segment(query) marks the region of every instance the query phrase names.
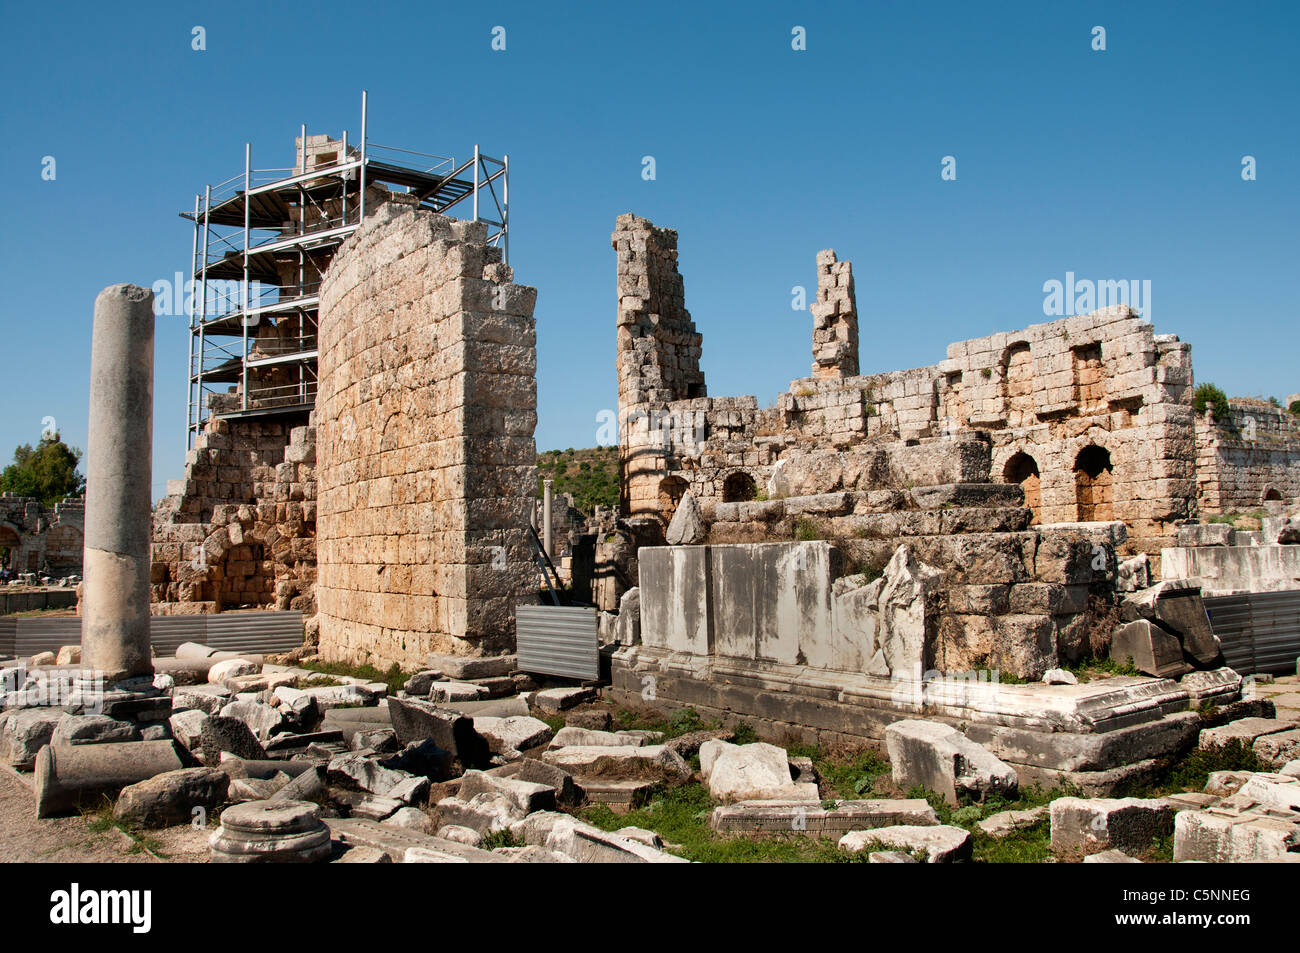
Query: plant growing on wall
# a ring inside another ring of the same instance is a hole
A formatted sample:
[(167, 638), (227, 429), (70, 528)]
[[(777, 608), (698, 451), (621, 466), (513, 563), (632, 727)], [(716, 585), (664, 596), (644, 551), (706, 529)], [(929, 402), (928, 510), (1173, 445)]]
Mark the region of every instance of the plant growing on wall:
[(1204, 414), (1208, 409), (1215, 423), (1226, 422), (1230, 416), (1230, 409), (1227, 397), (1223, 390), (1209, 382), (1196, 387), (1193, 399), (1193, 408), (1198, 415)]

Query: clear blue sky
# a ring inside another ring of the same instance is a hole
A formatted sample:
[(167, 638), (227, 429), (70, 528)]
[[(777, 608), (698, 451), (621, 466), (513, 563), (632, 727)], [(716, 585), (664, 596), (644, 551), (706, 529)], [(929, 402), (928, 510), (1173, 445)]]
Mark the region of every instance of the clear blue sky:
[[(855, 263), (864, 373), (938, 362), (948, 342), (1043, 321), (1043, 283), (1072, 271), (1080, 278), (1151, 280), (1154, 324), (1192, 343), (1196, 376), (1241, 396), (1300, 392), (1300, 331), (1294, 294), (1300, 217), (1300, 59), (1296, 55), (1300, 3), (775, 3), (654, 5), (255, 3), (19, 4), (6, 3), (0, 249), (0, 458), (40, 435), (43, 417), (54, 416), (66, 440), (85, 448), (91, 303), (102, 286), (125, 281), (148, 285), (188, 266), (192, 229), (177, 216), (203, 187), (242, 171), (245, 140), (258, 167), (290, 166), (297, 131), (359, 134), (360, 89), (369, 89), (372, 140), (427, 152), (510, 154), (512, 167), (512, 260), (519, 282), (538, 286), (539, 449), (594, 445), (597, 412), (616, 406), (613, 219), (630, 210), (678, 230), (688, 306), (704, 336), (703, 363), (711, 395), (755, 394), (766, 404), (810, 367), (810, 317), (790, 309), (792, 285), (815, 286), (814, 254), (827, 246)], [(156, 353), (155, 495), (183, 471), (186, 334), (182, 317), (159, 318)], [(1241, 180), (1242, 156), (1257, 158), (1257, 181)], [(957, 180), (940, 180), (943, 156), (957, 158)], [(807, 51), (791, 50), (793, 26), (806, 27)], [(207, 51), (191, 50), (193, 26), (205, 26)], [(657, 180), (642, 180), (642, 156), (655, 156)], [(42, 157), (55, 156), (57, 179), (42, 181)], [(506, 27), (506, 51), (490, 49), (495, 25)], [(1091, 50), (1095, 25), (1106, 27), (1106, 51)]]

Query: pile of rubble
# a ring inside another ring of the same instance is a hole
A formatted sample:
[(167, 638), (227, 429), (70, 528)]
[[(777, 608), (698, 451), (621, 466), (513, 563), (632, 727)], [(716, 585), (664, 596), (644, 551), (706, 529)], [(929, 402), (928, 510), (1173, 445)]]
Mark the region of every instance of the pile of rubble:
[[(941, 822), (930, 802), (916, 797), (825, 799), (812, 761), (762, 741), (739, 745), (725, 728), (669, 737), (649, 730), (617, 730), (590, 687), (543, 688), (516, 668), (514, 656), (478, 659), (430, 656), (430, 665), (390, 696), (388, 684), (332, 675), (186, 643), (173, 659), (155, 659), (156, 676), (92, 693), (76, 665), (5, 666), (0, 755), (19, 771), (34, 771), (36, 815), (47, 818), (115, 797), (114, 817), (131, 827), (154, 828), (220, 819), (209, 840), (213, 862), (683, 862), (654, 832), (630, 826), (610, 833), (573, 815), (580, 806), (602, 804), (618, 815), (640, 807), (666, 788), (700, 781), (715, 804), (708, 825), (717, 835), (833, 837), (844, 851), (868, 854), (871, 862), (955, 862), (972, 857), (972, 831)], [(1205, 749), (1238, 740), (1279, 772), (1220, 772), (1204, 791), (1156, 799), (1063, 797), (1035, 810), (1002, 812), (980, 821), (979, 828), (994, 838), (1049, 820), (1054, 852), (1088, 854), (1088, 862), (1127, 861), (1162, 837), (1174, 836), (1176, 859), (1219, 861), (1300, 859), (1300, 725), (1272, 718), (1247, 717), (1203, 730), (1199, 742)], [(884, 735), (897, 791), (935, 791), (954, 807), (967, 800), (1016, 800), (1018, 772), (958, 729), (934, 721), (906, 720), (890, 723)]]

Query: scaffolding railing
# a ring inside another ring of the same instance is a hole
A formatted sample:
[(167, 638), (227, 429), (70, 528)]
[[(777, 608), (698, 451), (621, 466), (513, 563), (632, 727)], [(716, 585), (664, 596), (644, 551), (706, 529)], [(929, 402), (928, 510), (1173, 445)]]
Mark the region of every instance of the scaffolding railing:
[[(321, 164), (309, 166), (307, 127), (303, 124), (295, 167), (254, 169), (250, 145), (246, 143), (244, 170), (196, 194), (193, 214), (181, 213), (195, 223), (191, 265), (197, 293), (190, 297), (187, 420), (187, 446), (192, 446), (208, 413), (230, 416), (265, 412), (272, 407), (301, 408), (315, 398), (317, 306), (322, 277), (335, 251), (366, 217), (367, 186), (379, 185), (395, 193), (417, 196), (418, 206), (486, 223), (488, 243), (502, 248), (503, 261), (509, 262), (509, 158), (484, 155), (476, 144), (472, 158), (457, 162), (455, 157), (372, 143), (368, 137), (366, 92), (362, 91), (361, 138), (352, 144), (343, 132), (336, 157), (327, 154)], [(294, 384), (279, 384), (286, 372), (299, 378)], [(258, 333), (274, 325), (276, 337)]]

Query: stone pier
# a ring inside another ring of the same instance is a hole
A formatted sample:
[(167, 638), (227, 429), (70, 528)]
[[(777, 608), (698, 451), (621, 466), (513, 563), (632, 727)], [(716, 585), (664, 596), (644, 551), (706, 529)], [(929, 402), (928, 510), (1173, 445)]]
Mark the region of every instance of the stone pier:
[(93, 321), (87, 468), (82, 636), (83, 664), (100, 672), (107, 682), (151, 674), (150, 603), (151, 472), (154, 352), (154, 316), (152, 291), (122, 283), (107, 288), (96, 298)]

